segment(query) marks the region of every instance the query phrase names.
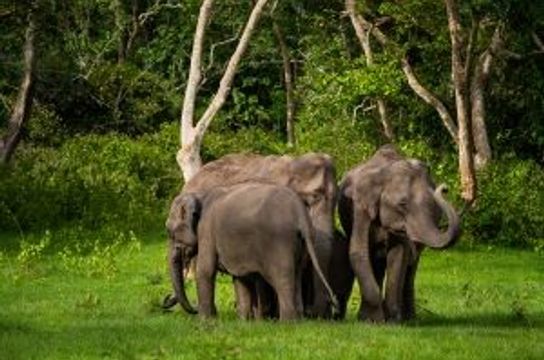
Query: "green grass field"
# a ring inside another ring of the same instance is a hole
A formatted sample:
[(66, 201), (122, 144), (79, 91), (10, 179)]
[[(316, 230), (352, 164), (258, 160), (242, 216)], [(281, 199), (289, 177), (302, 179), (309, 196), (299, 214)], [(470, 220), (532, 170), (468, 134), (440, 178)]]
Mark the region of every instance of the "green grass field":
[[(356, 293), (352, 296), (348, 318), (345, 322), (305, 321), (284, 324), (273, 322), (244, 322), (236, 319), (230, 279), (224, 275), (219, 278), (217, 303), (220, 312), (218, 320), (203, 322), (180, 311), (162, 312), (159, 306), (164, 295), (169, 292), (165, 252), (166, 244), (161, 233), (139, 239), (133, 236), (121, 236), (113, 242), (103, 243), (84, 235), (77, 241), (81, 246), (65, 246), (54, 234), (26, 237), (25, 245), (19, 246), (19, 237), (1, 234), (0, 249), (0, 359), (159, 359), (168, 358), (191, 359), (399, 359), (544, 359), (544, 256), (532, 252), (500, 249), (456, 249), (445, 252), (425, 251), (417, 279), (418, 321), (401, 326), (364, 324), (354, 320), (359, 298)], [(189, 293), (195, 298), (192, 283)]]

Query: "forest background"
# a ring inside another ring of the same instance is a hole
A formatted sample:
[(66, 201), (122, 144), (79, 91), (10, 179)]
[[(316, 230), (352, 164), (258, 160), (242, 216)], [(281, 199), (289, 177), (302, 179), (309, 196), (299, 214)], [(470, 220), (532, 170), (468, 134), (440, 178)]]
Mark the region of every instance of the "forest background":
[[(181, 187), (183, 178), (175, 160), (179, 143), (180, 117), (200, 1), (140, 0), (11, 1), (0, 8), (0, 130), (5, 145), (15, 131), (21, 140), (13, 153), (3, 157), (0, 181), (0, 230), (22, 233), (75, 227), (92, 230), (107, 227), (142, 232), (162, 228), (169, 202)], [(461, 131), (450, 37), (446, 7), (434, 1), (273, 1), (266, 7), (243, 56), (223, 108), (217, 114), (205, 136), (201, 152), (205, 162), (228, 153), (246, 151), (270, 154), (325, 152), (334, 156), (339, 178), (349, 168), (369, 157), (381, 144), (393, 142), (407, 155), (426, 161), (438, 182), (447, 182), (459, 208), (463, 205), (463, 189), (459, 177), (460, 146), (456, 131)], [(464, 241), (544, 249), (544, 72), (544, 6), (537, 1), (462, 1), (457, 10), (461, 31), (459, 35), (467, 82), (481, 79), (484, 129), (489, 151), (479, 151), (477, 141), (470, 140), (478, 186), (463, 222)], [(223, 1), (216, 3), (206, 33), (195, 114), (201, 115), (215, 92), (253, 6), (251, 1)], [(19, 127), (11, 124), (30, 64), (33, 78), (27, 116)], [(30, 63), (26, 50), (31, 31), (33, 56)], [(467, 97), (475, 110), (476, 99), (471, 92)], [(414, 79), (428, 94), (416, 90)], [(480, 131), (472, 125), (474, 140)], [(357, 33), (357, 18), (364, 33)]]

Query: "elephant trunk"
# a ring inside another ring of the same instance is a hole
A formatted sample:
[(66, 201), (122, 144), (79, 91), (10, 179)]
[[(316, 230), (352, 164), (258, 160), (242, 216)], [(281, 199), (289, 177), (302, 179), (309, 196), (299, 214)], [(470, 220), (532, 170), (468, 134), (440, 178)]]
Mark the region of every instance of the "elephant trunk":
[[(302, 207), (300, 211), (301, 215), (299, 219), (300, 223), (300, 228), (310, 260), (315, 270), (318, 277), (322, 283), (329, 296), (333, 309), (333, 316), (337, 315), (339, 308), (339, 304), (335, 294), (325, 276), (319, 263), (318, 257), (315, 250), (316, 234), (320, 233), (328, 238), (328, 233), (324, 234), (315, 229), (315, 225), (313, 225), (309, 216), (305, 208)], [(333, 236), (331, 228), (330, 236)]]
[(448, 226), (445, 231), (441, 231), (436, 227), (434, 225), (430, 231), (425, 231), (423, 235), (418, 241), (434, 249), (445, 249), (454, 245), (458, 239), (460, 234), (460, 221), (456, 211), (444, 198), (442, 194), (447, 187), (443, 184), (436, 188), (433, 194), (434, 199), (442, 211), (447, 216)]
[[(184, 262), (181, 247), (175, 245), (171, 245), (172, 247), (169, 256), (169, 265), (172, 282), (174, 290), (174, 294), (175, 299), (188, 314), (196, 314), (197, 312), (194, 307), (190, 304), (185, 291), (184, 283), (183, 266)], [(162, 307), (171, 307), (176, 302), (172, 299), (166, 298)]]

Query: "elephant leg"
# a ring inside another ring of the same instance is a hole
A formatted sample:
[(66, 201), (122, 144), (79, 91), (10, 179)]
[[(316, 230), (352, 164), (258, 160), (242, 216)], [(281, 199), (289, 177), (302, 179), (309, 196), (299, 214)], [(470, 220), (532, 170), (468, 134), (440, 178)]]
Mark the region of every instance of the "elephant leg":
[(244, 320), (248, 320), (252, 318), (253, 312), (253, 305), (255, 294), (254, 284), (251, 283), (251, 281), (237, 277), (233, 278), (234, 283), (236, 302), (237, 313), (239, 318)]
[(270, 282), (277, 294), (279, 307), (279, 318), (281, 321), (290, 320), (299, 320), (300, 314), (297, 310), (297, 296), (296, 292), (297, 288), (296, 283), (296, 275), (294, 267), (290, 267), (283, 270), (280, 274), (270, 277)]
[(196, 277), (197, 282), (198, 310), (199, 316), (203, 318), (216, 317), (217, 312), (214, 300), (215, 298), (215, 289), (216, 267), (217, 260), (216, 259), (215, 254), (209, 255), (202, 251), (197, 262)]
[(357, 216), (354, 216), (354, 224), (349, 246), (349, 255), (352, 268), (358, 283), (361, 295), (361, 302), (358, 315), (360, 320), (375, 322), (385, 322), (385, 317), (382, 296), (373, 271), (371, 261), (371, 249), (370, 242), (372, 242), (370, 231), (370, 224), (371, 220), (368, 212), (361, 208), (356, 211)]
[(419, 261), (419, 251), (417, 255), (407, 267), (403, 296), (404, 297), (403, 304), (403, 312), (404, 320), (410, 320), (416, 318), (415, 297), (415, 281), (416, 273)]
[(387, 277), (385, 295), (385, 300), (387, 316), (387, 320), (393, 322), (398, 322), (402, 321), (403, 317), (404, 287), (408, 262), (409, 250), (403, 243), (397, 244), (390, 248), (387, 254)]
[(379, 322), (385, 322), (385, 316), (380, 288), (377, 283), (371, 267), (367, 268), (364, 264), (367, 263), (371, 263), (369, 252), (364, 252), (361, 254), (354, 252), (350, 247), (350, 261), (358, 283), (360, 293), (361, 301), (358, 313), (359, 319), (364, 321)]
[(254, 314), (256, 319), (271, 318), (278, 318), (277, 300), (274, 290), (263, 278), (259, 276), (255, 280), (256, 304), (255, 302)]

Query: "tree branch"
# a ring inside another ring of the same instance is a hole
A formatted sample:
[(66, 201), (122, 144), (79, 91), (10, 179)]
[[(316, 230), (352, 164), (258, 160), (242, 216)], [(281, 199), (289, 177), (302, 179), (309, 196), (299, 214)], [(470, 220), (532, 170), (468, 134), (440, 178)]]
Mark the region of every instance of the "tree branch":
[(540, 51), (540, 52), (544, 52), (544, 42), (540, 38), (537, 33), (533, 31), (531, 34), (533, 40), (536, 46), (537, 46)]
[(198, 85), (201, 79), (201, 61), (203, 49), (203, 45), (205, 34), (205, 29), (211, 15), (211, 11), (213, 4), (213, 0), (204, 0), (201, 6), (197, 23), (191, 58), (189, 76), (185, 93), (181, 118), (181, 123), (180, 136), (181, 144), (188, 144), (193, 137), (194, 130), (193, 126), (195, 105)]
[(420, 82), (406, 56), (400, 49), (399, 45), (393, 42), (389, 41), (388, 37), (377, 27), (373, 26), (363, 17), (359, 15), (358, 20), (362, 22), (364, 26), (370, 28), (372, 34), (377, 41), (384, 47), (391, 47), (399, 56), (401, 64), (401, 68), (411, 89), (422, 99), (428, 104), (434, 107), (453, 140), (458, 145), (458, 130), (454, 120), (446, 107), (440, 99)]
[(181, 4), (161, 3), (161, 0), (156, 0), (154, 4), (146, 11), (142, 13), (138, 16), (138, 20), (140, 24), (140, 25), (144, 25), (150, 17), (157, 15), (162, 9), (179, 9), (183, 8)]
[(209, 61), (207, 66), (205, 70), (205, 73), (209, 71), (212, 67), (214, 62), (214, 53), (216, 48), (220, 46), (226, 45), (235, 41), (238, 40), (241, 31), (240, 30), (237, 34), (230, 38), (213, 44), (210, 47), (209, 57)]
[(248, 21), (245, 27), (237, 47), (235, 51), (230, 59), (225, 72), (222, 78), (217, 92), (212, 101), (199, 121), (196, 126), (195, 142), (200, 144), (203, 136), (210, 124), (212, 119), (224, 103), (228, 95), (239, 63), (248, 46), (250, 38), (254, 30), (262, 12), (268, 0), (258, 0), (252, 11)]

